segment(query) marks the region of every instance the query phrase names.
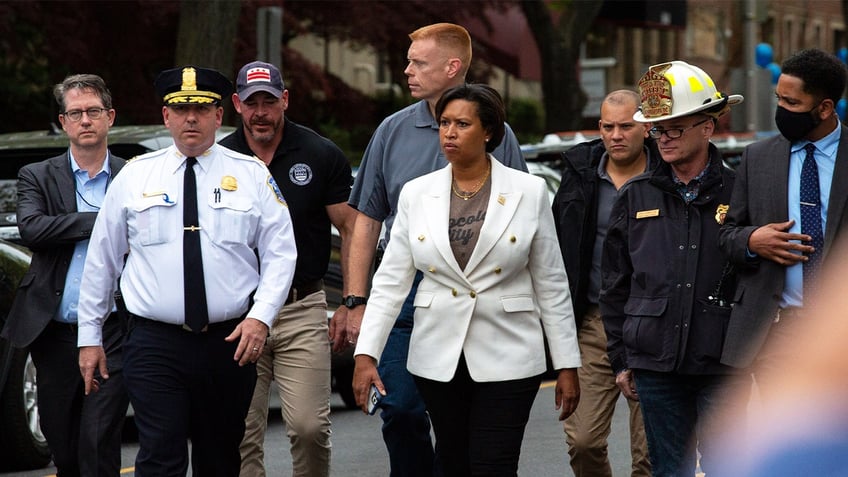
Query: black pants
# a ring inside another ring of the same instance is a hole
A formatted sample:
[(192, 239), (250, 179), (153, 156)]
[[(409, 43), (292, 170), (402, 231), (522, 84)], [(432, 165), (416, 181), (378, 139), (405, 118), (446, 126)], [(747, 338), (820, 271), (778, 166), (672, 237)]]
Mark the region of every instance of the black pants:
[(197, 334), (186, 331), (177, 326), (133, 317), (124, 350), (125, 377), (139, 434), (139, 451), (136, 458), (135, 477), (160, 477), (185, 476), (188, 464), (187, 441), (192, 443), (192, 474), (197, 477), (221, 476), (238, 477), (240, 468), (239, 446), (244, 433), (244, 422), (251, 400), (256, 378), (255, 364), (240, 367), (233, 358), (237, 344), (223, 341), (241, 320), (237, 319), (219, 324), (211, 324), (208, 332)]
[(48, 442), (59, 477), (88, 476), (119, 476), (121, 464), (121, 435), (129, 401), (124, 385), (124, 378), (121, 368), (121, 349), (124, 327), (117, 315), (113, 314), (104, 324), (103, 341), (110, 379), (104, 381), (96, 370), (96, 376), (101, 382), (99, 392), (84, 396), (84, 384), (79, 369), (76, 325), (64, 324), (52, 320), (30, 347), (30, 352), (37, 371), (39, 416), (42, 430)]
[(425, 402), (432, 422), (439, 454), (439, 459), (445, 477), (489, 476), (516, 476), (524, 432), (535, 397), (541, 383), (541, 375), (523, 379), (493, 382), (475, 382), (470, 378), (464, 356), (460, 360), (454, 378), (448, 382), (439, 382), (415, 376), (416, 385)]

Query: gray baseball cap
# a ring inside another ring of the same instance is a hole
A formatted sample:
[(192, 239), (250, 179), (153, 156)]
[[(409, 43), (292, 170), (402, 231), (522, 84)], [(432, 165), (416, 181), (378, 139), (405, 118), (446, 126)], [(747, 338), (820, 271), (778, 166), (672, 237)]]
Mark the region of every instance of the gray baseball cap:
[(244, 101), (256, 92), (263, 91), (280, 98), (285, 87), (279, 69), (272, 64), (259, 61), (254, 61), (243, 66), (239, 72), (236, 84), (236, 89), (240, 100)]

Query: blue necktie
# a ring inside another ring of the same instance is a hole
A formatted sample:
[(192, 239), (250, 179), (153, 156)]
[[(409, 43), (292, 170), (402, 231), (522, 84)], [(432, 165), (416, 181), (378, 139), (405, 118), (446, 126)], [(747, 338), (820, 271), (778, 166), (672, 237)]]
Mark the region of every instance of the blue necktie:
[(809, 255), (809, 260), (803, 263), (803, 287), (804, 299), (813, 292), (816, 276), (820, 268), (824, 242), (821, 217), (821, 208), (818, 170), (815, 158), (816, 146), (809, 142), (805, 147), (806, 153), (801, 172), (800, 194), (801, 232), (813, 238), (809, 244), (815, 248), (815, 252)]
[(197, 161), (195, 157), (187, 157), (184, 175), (183, 199), (184, 203), (183, 209), (184, 223), (183, 256), (185, 315), (185, 326), (195, 333), (203, 332), (208, 324), (208, 314), (200, 239), (200, 230), (198, 216), (198, 205), (195, 173), (193, 167)]

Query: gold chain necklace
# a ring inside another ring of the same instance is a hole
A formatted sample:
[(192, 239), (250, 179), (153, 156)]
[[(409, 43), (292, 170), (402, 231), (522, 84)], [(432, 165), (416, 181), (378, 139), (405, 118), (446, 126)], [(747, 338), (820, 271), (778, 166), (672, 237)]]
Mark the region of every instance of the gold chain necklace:
[(466, 201), (472, 198), (478, 194), (483, 187), (490, 174), (491, 168), (491, 163), (489, 161), (487, 171), (483, 178), (478, 182), (472, 192), (467, 192), (459, 190), (455, 177), (452, 179), (452, 183), (451, 185), (453, 193), (458, 197)]

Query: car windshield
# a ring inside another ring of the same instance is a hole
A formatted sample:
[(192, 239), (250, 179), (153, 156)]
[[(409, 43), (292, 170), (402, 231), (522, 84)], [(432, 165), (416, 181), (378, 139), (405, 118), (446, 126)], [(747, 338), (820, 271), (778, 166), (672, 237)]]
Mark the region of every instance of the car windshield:
[(15, 240), (18, 238), (18, 234), (16, 224), (16, 218), (15, 214), (17, 197), (16, 196), (16, 180), (8, 179), (0, 179), (0, 239)]
[(0, 212), (14, 212), (16, 205), (16, 181), (11, 179), (2, 179), (0, 182)]

